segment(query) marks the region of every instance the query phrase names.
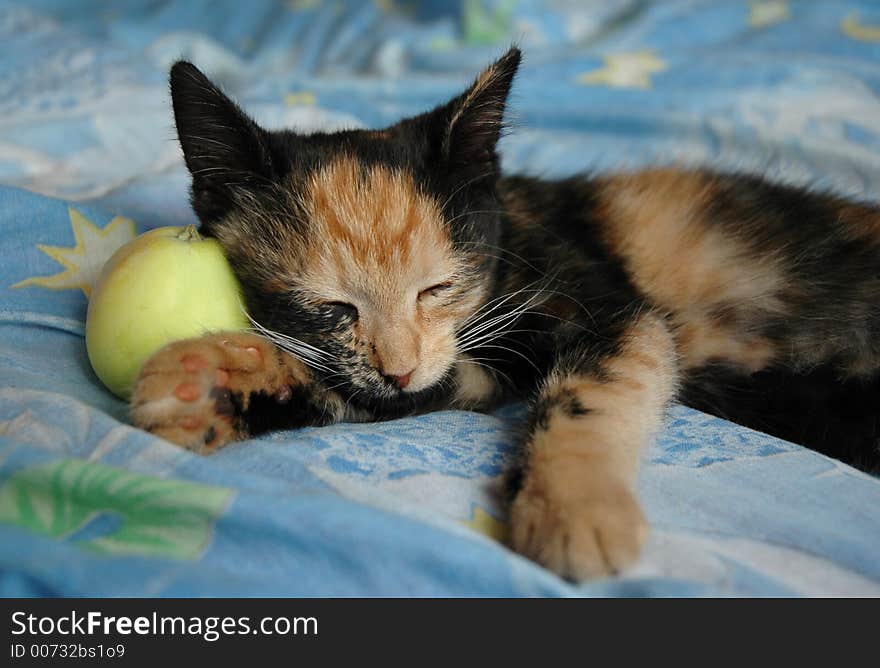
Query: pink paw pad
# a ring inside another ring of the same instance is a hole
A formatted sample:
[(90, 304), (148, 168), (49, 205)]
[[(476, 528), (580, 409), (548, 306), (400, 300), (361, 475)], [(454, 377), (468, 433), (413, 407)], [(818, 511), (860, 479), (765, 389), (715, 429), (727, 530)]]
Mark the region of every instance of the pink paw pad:
[(208, 367), (208, 361), (200, 355), (192, 353), (190, 353), (183, 356), (180, 361), (185, 371), (192, 373), (204, 369)]
[(189, 430), (193, 430), (199, 428), (203, 422), (201, 418), (194, 416), (187, 416), (182, 419), (179, 424), (183, 428)]
[(178, 385), (174, 392), (175, 397), (184, 402), (192, 402), (198, 400), (201, 395), (201, 388), (195, 383), (185, 382)]

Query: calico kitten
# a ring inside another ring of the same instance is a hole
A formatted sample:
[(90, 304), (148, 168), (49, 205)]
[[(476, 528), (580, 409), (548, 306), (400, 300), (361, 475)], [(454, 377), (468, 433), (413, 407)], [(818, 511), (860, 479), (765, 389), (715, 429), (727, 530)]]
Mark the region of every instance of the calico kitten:
[[(171, 344), (145, 363), (130, 405), (135, 425), (202, 453), (267, 430), (352, 420), (380, 420), (438, 408), (484, 409), (523, 397), (532, 401), (531, 421), (511, 483), (512, 547), (564, 576), (578, 580), (617, 572), (637, 558), (648, 527), (635, 493), (640, 457), (674, 398), (776, 432), (797, 433), (805, 411), (837, 391), (875, 394), (880, 350), (880, 212), (877, 207), (765, 182), (757, 177), (667, 168), (555, 181), (500, 176), (497, 149), (506, 99), (521, 57), (515, 48), (482, 73), (465, 92), (440, 107), (387, 128), (306, 135), (262, 130), (190, 63), (178, 62), (170, 72), (176, 126), (192, 181), (192, 204), (205, 233), (219, 239), (241, 282), (256, 332), (215, 334)], [(875, 469), (880, 461), (874, 431), (877, 402), (869, 401), (854, 424), (862, 440), (858, 463)], [(831, 424), (847, 429), (845, 417), (822, 422), (821, 413), (810, 413), (816, 433)], [(794, 387), (789, 399), (762, 411), (767, 398)]]

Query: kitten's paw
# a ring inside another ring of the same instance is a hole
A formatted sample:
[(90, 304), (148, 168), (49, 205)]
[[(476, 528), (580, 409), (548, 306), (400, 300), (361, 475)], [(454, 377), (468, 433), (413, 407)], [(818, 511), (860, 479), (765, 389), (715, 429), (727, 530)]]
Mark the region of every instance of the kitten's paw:
[(147, 360), (136, 382), (131, 401), (131, 416), (135, 425), (170, 441), (201, 453), (208, 453), (229, 442), (247, 436), (241, 414), (250, 396), (256, 392), (275, 394), (281, 402), (290, 392), (289, 379), (284, 377), (277, 349), (262, 337), (246, 333), (225, 333), (176, 342), (164, 347)]
[(589, 475), (574, 489), (564, 481), (556, 485), (544, 476), (532, 471), (511, 507), (512, 545), (517, 551), (570, 580), (579, 581), (617, 574), (636, 561), (647, 536), (648, 524), (634, 494), (625, 484)]

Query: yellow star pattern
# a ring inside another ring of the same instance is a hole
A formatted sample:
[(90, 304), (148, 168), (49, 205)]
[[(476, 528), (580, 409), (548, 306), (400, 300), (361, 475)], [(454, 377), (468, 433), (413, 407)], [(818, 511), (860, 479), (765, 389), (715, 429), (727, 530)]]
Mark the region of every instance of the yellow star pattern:
[(851, 38), (861, 41), (872, 42), (880, 42), (880, 25), (865, 25), (859, 23), (859, 16), (857, 12), (853, 12), (845, 17), (841, 22), (840, 26), (842, 31)]
[(781, 22), (790, 18), (790, 10), (787, 0), (764, 0), (751, 2), (749, 22), (751, 26), (758, 28), (763, 28)]
[(287, 93), (284, 97), (284, 101), (287, 106), (313, 106), (317, 104), (317, 96), (312, 92), (306, 91), (305, 91)]
[(644, 51), (612, 54), (603, 58), (604, 67), (577, 76), (577, 83), (589, 85), (605, 85), (617, 88), (639, 88), (646, 89), (651, 87), (651, 75), (668, 69), (667, 63), (661, 59), (651, 50)]
[(16, 288), (34, 285), (55, 290), (74, 289), (81, 289), (88, 298), (92, 286), (97, 279), (105, 263), (118, 248), (136, 236), (135, 223), (130, 219), (120, 216), (115, 217), (104, 229), (100, 229), (74, 208), (69, 208), (69, 215), (76, 242), (73, 248), (42, 245), (36, 247), (66, 268), (63, 272), (48, 276), (30, 277), (12, 286)]
[(465, 525), (499, 542), (506, 543), (509, 537), (509, 525), (496, 519), (490, 515), (480, 507), (476, 506), (471, 516), (471, 520), (465, 523)]

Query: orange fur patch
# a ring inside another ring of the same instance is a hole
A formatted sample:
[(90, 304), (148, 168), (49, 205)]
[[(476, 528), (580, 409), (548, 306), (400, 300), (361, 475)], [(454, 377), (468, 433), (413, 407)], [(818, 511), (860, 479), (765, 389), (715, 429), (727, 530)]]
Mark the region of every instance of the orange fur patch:
[(700, 172), (658, 169), (638, 173), (617, 175), (601, 181), (601, 210), (606, 241), (623, 260), (637, 288), (670, 314), (681, 333), (682, 360), (686, 367), (695, 366), (709, 359), (725, 359), (758, 371), (773, 358), (774, 352), (768, 341), (740, 333), (735, 326), (720, 323), (710, 315), (722, 307), (731, 305), (745, 317), (756, 311), (778, 311), (783, 309), (779, 294), (784, 283), (783, 272), (772, 258), (760, 257), (705, 217), (713, 196), (714, 185), (710, 178)]
[[(326, 299), (344, 299), (353, 295), (328, 293), (343, 291), (356, 294), (372, 291), (374, 298), (392, 297), (387, 288), (398, 288), (410, 278), (422, 280), (423, 268), (431, 269), (441, 278), (457, 269), (450, 261), (452, 248), (437, 204), (429, 197), (421, 193), (408, 175), (378, 166), (364, 168), (355, 159), (341, 159), (317, 172), (310, 181), (305, 195), (306, 209), (310, 222), (310, 246), (307, 253), (307, 273), (316, 285), (324, 283), (327, 288)], [(413, 266), (419, 267), (416, 278), (408, 275)], [(417, 291), (428, 286), (417, 284), (412, 286)]]
[(360, 316), (353, 330), (362, 350), (372, 346), (371, 363), (385, 375), (403, 376), (415, 369), (409, 386), (415, 390), (425, 386), (447, 368), (455, 353), (455, 324), (471, 312), (481, 295), (456, 300), (454, 304), (442, 306), (419, 300), (419, 292), (437, 283), (457, 280), (466, 269), (454, 249), (437, 202), (418, 188), (410, 175), (377, 165), (365, 166), (352, 158), (342, 158), (317, 171), (308, 182), (301, 201), (311, 227), (296, 284), (314, 301), (341, 301), (356, 305)]
[(544, 452), (543, 458), (553, 458), (556, 453), (565, 457), (575, 450), (591, 455), (614, 469), (614, 474), (622, 480), (634, 480), (643, 446), (660, 424), (664, 407), (674, 394), (677, 383), (675, 346), (670, 333), (660, 317), (649, 315), (641, 318), (629, 329), (620, 353), (602, 362), (602, 367), (608, 378), (601, 379), (576, 373), (566, 375), (554, 374), (548, 378), (542, 396), (551, 396), (560, 392), (575, 396), (580, 404), (590, 411), (585, 415), (567, 415), (562, 411), (554, 411), (547, 429), (537, 431), (530, 446), (532, 454)]
[(844, 203), (838, 211), (838, 220), (845, 232), (850, 238), (870, 240), (876, 242), (880, 242), (880, 217), (874, 209), (858, 204)]
[(678, 330), (678, 340), (680, 355), (680, 362), (683, 369), (696, 368), (714, 360), (724, 360), (737, 363), (751, 372), (756, 372), (767, 366), (775, 356), (775, 349), (769, 341), (763, 338), (738, 332), (733, 327), (725, 327), (704, 318), (685, 319)]

